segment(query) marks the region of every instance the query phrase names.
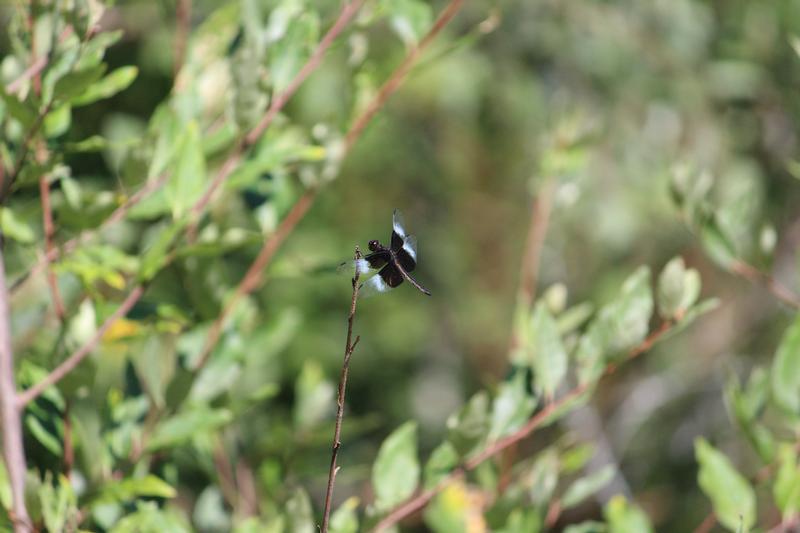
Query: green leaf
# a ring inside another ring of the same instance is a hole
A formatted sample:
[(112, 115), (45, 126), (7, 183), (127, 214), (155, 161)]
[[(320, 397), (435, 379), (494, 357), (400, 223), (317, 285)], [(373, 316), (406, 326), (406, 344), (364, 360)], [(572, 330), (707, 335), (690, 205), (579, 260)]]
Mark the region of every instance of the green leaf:
[(433, 12), (430, 4), (421, 0), (390, 0), (383, 3), (383, 7), (389, 12), (391, 27), (407, 47), (411, 47), (416, 45), (421, 37), (427, 32), (431, 25), (433, 20)]
[(174, 220), (179, 220), (198, 199), (204, 191), (206, 176), (205, 160), (203, 155), (198, 126), (196, 122), (192, 121), (187, 124), (179, 140), (179, 147), (175, 155), (176, 159), (174, 172), (165, 187), (167, 198), (172, 210)]
[(412, 422), (407, 422), (398, 428), (382, 443), (373, 467), (372, 476), (372, 483), (375, 494), (375, 505), (378, 511), (384, 511), (392, 508), (412, 495), (419, 482), (420, 474), (420, 467), (417, 457), (417, 425)]
[(800, 415), (800, 314), (796, 314), (793, 324), (788, 327), (783, 336), (776, 353), (771, 371), (772, 385), (772, 396), (775, 404), (780, 408), (794, 415)]
[(121, 519), (111, 528), (110, 533), (134, 533), (151, 532), (188, 533), (193, 531), (185, 517), (179, 514), (177, 510), (169, 508), (160, 509), (155, 502), (137, 502), (137, 510)]
[(449, 441), (445, 441), (433, 450), (429, 459), (425, 465), (423, 475), (423, 484), (426, 489), (435, 486), (440, 480), (448, 475), (458, 464), (459, 456), (456, 450)]
[(526, 385), (525, 372), (520, 371), (515, 373), (511, 379), (502, 383), (496, 396), (493, 401), (489, 434), (489, 440), (494, 440), (511, 433), (524, 425), (536, 406), (536, 399), (528, 394)]
[(461, 456), (467, 455), (482, 444), (486, 439), (489, 429), (490, 423), (488, 411), (489, 405), (488, 395), (484, 390), (475, 394), (465, 406), (457, 413), (450, 416), (447, 421), (448, 439)]
[(617, 298), (603, 307), (592, 321), (586, 333), (582, 336), (575, 355), (579, 365), (578, 373), (581, 384), (594, 381), (601, 375), (609, 357), (621, 355), (643, 341), (647, 334), (653, 307), (653, 299), (650, 287), (650, 270), (646, 267), (641, 267), (626, 279)]
[(230, 530), (231, 522), (231, 518), (230, 514), (226, 508), (223, 497), (219, 488), (211, 484), (201, 492), (195, 503), (192, 517), (194, 522), (201, 531), (226, 531)]
[(605, 523), (594, 521), (586, 521), (579, 524), (575, 524), (569, 525), (564, 529), (564, 533), (606, 533), (608, 529)]
[(358, 533), (358, 519), (357, 510), (359, 501), (357, 497), (350, 497), (342, 503), (340, 507), (331, 515), (329, 532), (334, 533)]
[(65, 143), (64, 148), (65, 152), (93, 152), (102, 151), (108, 148), (108, 140), (99, 135), (93, 135), (80, 141)]
[(30, 225), (19, 219), (9, 207), (0, 207), (0, 228), (3, 234), (8, 237), (21, 243), (28, 244), (35, 242), (36, 236)]
[(159, 424), (153, 432), (147, 444), (147, 451), (153, 451), (163, 448), (175, 446), (189, 440), (196, 435), (202, 435), (230, 423), (233, 418), (232, 413), (226, 409), (212, 409), (204, 407), (195, 407), (190, 410), (181, 412)]
[(659, 314), (666, 320), (682, 317), (687, 310), (695, 303), (699, 295), (701, 286), (699, 274), (696, 270), (692, 269), (687, 270), (682, 257), (674, 257), (665, 267), (659, 277), (658, 288), (658, 304)]
[(129, 500), (133, 500), (141, 496), (165, 498), (174, 498), (177, 494), (176, 490), (168, 484), (154, 475), (150, 474), (140, 478), (127, 478), (120, 481), (110, 483), (102, 488), (97, 500), (105, 503), (112, 502), (116, 502), (123, 503)]
[(786, 443), (781, 445), (778, 452), (779, 463), (773, 487), (773, 493), (776, 505), (780, 509), (782, 517), (787, 518), (800, 512), (800, 469), (797, 464), (797, 453), (794, 445)]
[(71, 101), (74, 106), (86, 105), (102, 99), (108, 98), (125, 89), (134, 81), (138, 74), (138, 68), (134, 66), (125, 66), (117, 69), (91, 85), (80, 95)]
[(61, 456), (63, 452), (61, 445), (60, 439), (45, 428), (36, 416), (29, 414), (25, 417), (25, 424), (27, 428), (38, 442), (54, 455), (57, 457)]
[(566, 375), (568, 358), (558, 330), (557, 324), (544, 303), (539, 303), (534, 310), (531, 320), (531, 337), (532, 359), (531, 364), (534, 371), (534, 384), (548, 399), (552, 397)]
[(44, 133), (47, 138), (52, 138), (57, 137), (65, 133), (69, 128), (71, 124), (71, 106), (68, 104), (63, 104), (48, 113), (44, 119)]
[(604, 515), (609, 527), (608, 533), (648, 533), (654, 531), (646, 514), (639, 508), (628, 503), (623, 496), (617, 495), (611, 499), (604, 509)]
[(56, 82), (53, 97), (57, 102), (64, 103), (71, 102), (73, 99), (78, 98), (95, 82), (103, 75), (106, 69), (105, 65), (100, 64), (84, 69), (71, 72), (68, 73)]
[(4, 86), (0, 88), (0, 96), (5, 104), (8, 114), (20, 123), (25, 130), (30, 129), (37, 120), (39, 113), (34, 104), (28, 99), (21, 101), (14, 95), (5, 93)]
[(711, 501), (716, 516), (721, 525), (732, 531), (738, 531), (742, 524), (746, 532), (755, 524), (756, 516), (756, 502), (754, 490), (746, 479), (731, 464), (727, 457), (713, 447), (704, 439), (700, 438), (695, 443), (695, 449), (696, 457), (700, 467), (698, 477), (698, 482), (702, 490)]
[(291, 20), (283, 37), (269, 47), (269, 71), (272, 78), (275, 93), (283, 91), (310, 55), (312, 47), (317, 44), (319, 32), (319, 19), (317, 13), (313, 11), (301, 10), (297, 16)]
[(332, 413), (335, 402), (335, 390), (333, 385), (327, 380), (321, 367), (316, 361), (306, 360), (295, 385), (294, 422), (298, 429), (307, 430), (315, 426)]
[(58, 484), (53, 484), (49, 471), (37, 492), (39, 497), (43, 520), (47, 531), (66, 531), (68, 523), (75, 522), (79, 514), (77, 506), (77, 498), (69, 481), (65, 476), (58, 476)]
[(559, 459), (557, 451), (552, 448), (548, 448), (539, 454), (531, 469), (530, 476), (530, 492), (532, 503), (540, 505), (546, 505), (550, 500), (555, 490), (558, 481), (559, 473)]
[(0, 505), (3, 509), (7, 510), (11, 509), (13, 501), (10, 483), (5, 465), (5, 461), (0, 461)]
[(141, 262), (139, 277), (140, 281), (150, 281), (166, 265), (169, 260), (171, 249), (173, 244), (181, 233), (188, 223), (188, 219), (184, 219), (168, 225), (161, 228), (157, 236), (144, 251)]
[(747, 438), (762, 459), (767, 463), (771, 462), (774, 454), (774, 441), (771, 434), (767, 428), (757, 421), (766, 405), (770, 390), (770, 381), (768, 373), (763, 368), (757, 368), (752, 371), (745, 390), (743, 390), (735, 376), (731, 376), (725, 390), (726, 406), (730, 415), (744, 433)]
[(607, 485), (613, 478), (616, 472), (614, 465), (607, 465), (585, 477), (578, 479), (567, 488), (562, 499), (562, 508), (567, 509), (575, 506)]
[(729, 269), (737, 259), (734, 245), (730, 241), (723, 233), (715, 219), (713, 217), (704, 223), (700, 229), (700, 237), (707, 254), (722, 268)]

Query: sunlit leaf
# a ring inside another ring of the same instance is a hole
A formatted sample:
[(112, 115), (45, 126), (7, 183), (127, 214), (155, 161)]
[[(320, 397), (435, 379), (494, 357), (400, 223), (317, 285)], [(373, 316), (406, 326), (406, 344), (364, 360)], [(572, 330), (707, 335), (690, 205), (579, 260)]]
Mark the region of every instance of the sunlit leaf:
[(629, 504), (622, 495), (617, 495), (611, 499), (604, 509), (604, 515), (608, 523), (608, 533), (648, 533), (654, 531), (646, 514), (640, 509), (634, 505)]
[(502, 383), (492, 404), (491, 420), (488, 439), (493, 440), (511, 433), (522, 426), (526, 422), (536, 405), (536, 399), (528, 393), (524, 372), (517, 372), (510, 380)]
[(372, 472), (372, 485), (375, 492), (375, 505), (378, 510), (385, 510), (390, 509), (410, 496), (418, 486), (420, 475), (420, 467), (417, 457), (417, 428), (415, 423), (407, 422), (390, 434), (382, 444), (375, 461)]
[(779, 465), (776, 473), (773, 488), (773, 493), (776, 504), (780, 510), (783, 517), (787, 518), (797, 514), (800, 510), (800, 468), (797, 463), (797, 452), (794, 445), (788, 444), (784, 444), (779, 448), (778, 455)]
[(793, 324), (788, 327), (783, 336), (774, 358), (771, 372), (772, 384), (772, 396), (775, 404), (782, 409), (795, 415), (800, 415), (800, 313), (795, 318)]
[(134, 81), (138, 74), (138, 68), (134, 66), (125, 66), (115, 70), (91, 85), (79, 96), (71, 100), (74, 106), (86, 105), (102, 99), (108, 98), (125, 89)]
[(733, 466), (725, 455), (718, 451), (706, 441), (700, 437), (695, 443), (695, 451), (699, 467), (698, 482), (702, 490), (711, 501), (718, 521), (730, 531), (738, 531), (741, 526), (747, 531), (755, 524), (756, 516), (756, 501), (753, 489), (748, 482)]
[(169, 418), (157, 426), (147, 442), (147, 449), (151, 451), (180, 444), (190, 439), (196, 435), (200, 435), (218, 428), (227, 424), (232, 420), (232, 414), (227, 409), (213, 409), (201, 407), (196, 407), (177, 414)]
[(546, 397), (552, 398), (556, 390), (566, 375), (567, 367), (567, 354), (561, 339), (556, 322), (544, 304), (540, 303), (535, 307), (531, 321), (532, 367), (534, 371), (534, 383), (536, 388), (542, 391)]

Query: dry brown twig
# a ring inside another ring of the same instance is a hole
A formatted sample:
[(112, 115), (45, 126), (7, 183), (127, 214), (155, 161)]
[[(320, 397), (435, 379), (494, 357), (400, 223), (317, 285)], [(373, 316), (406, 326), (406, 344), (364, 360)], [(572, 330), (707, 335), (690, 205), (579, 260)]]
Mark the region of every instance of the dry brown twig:
[[(357, 267), (352, 282), (353, 289), (347, 329), (346, 341), (337, 397), (337, 408), (330, 466), (321, 529), (321, 533), (327, 533), (332, 503), (335, 478), (338, 471), (337, 463), (338, 453), (341, 444), (340, 440), (344, 409), (347, 382), (348, 380), (350, 359), (354, 350), (360, 339), (358, 336), (352, 341), (352, 334), (359, 290), (359, 281), (360, 273)], [(354, 261), (361, 260), (361, 252), (357, 246), (354, 255)]]

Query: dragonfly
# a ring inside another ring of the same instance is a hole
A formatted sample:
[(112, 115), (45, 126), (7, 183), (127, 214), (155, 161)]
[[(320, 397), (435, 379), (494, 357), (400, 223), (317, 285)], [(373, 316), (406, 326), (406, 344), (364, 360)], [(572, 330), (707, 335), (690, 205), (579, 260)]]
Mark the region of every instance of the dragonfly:
[(343, 264), (357, 269), (360, 275), (373, 275), (359, 286), (359, 296), (366, 297), (387, 292), (399, 286), (406, 280), (422, 293), (430, 296), (431, 292), (411, 276), (410, 272), (415, 270), (417, 262), (417, 243), (415, 237), (407, 233), (403, 217), (400, 211), (395, 209), (393, 213), (393, 224), (389, 246), (384, 246), (379, 240), (369, 240), (368, 247), (371, 252), (360, 259)]

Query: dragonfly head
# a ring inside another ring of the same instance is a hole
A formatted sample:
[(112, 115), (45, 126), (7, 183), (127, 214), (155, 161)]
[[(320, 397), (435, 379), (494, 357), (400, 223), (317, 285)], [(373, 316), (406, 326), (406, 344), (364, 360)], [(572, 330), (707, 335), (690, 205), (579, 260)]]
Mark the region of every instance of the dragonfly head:
[(375, 240), (370, 240), (368, 244), (368, 247), (370, 251), (374, 252), (379, 250), (380, 246), (380, 245), (379, 241)]

